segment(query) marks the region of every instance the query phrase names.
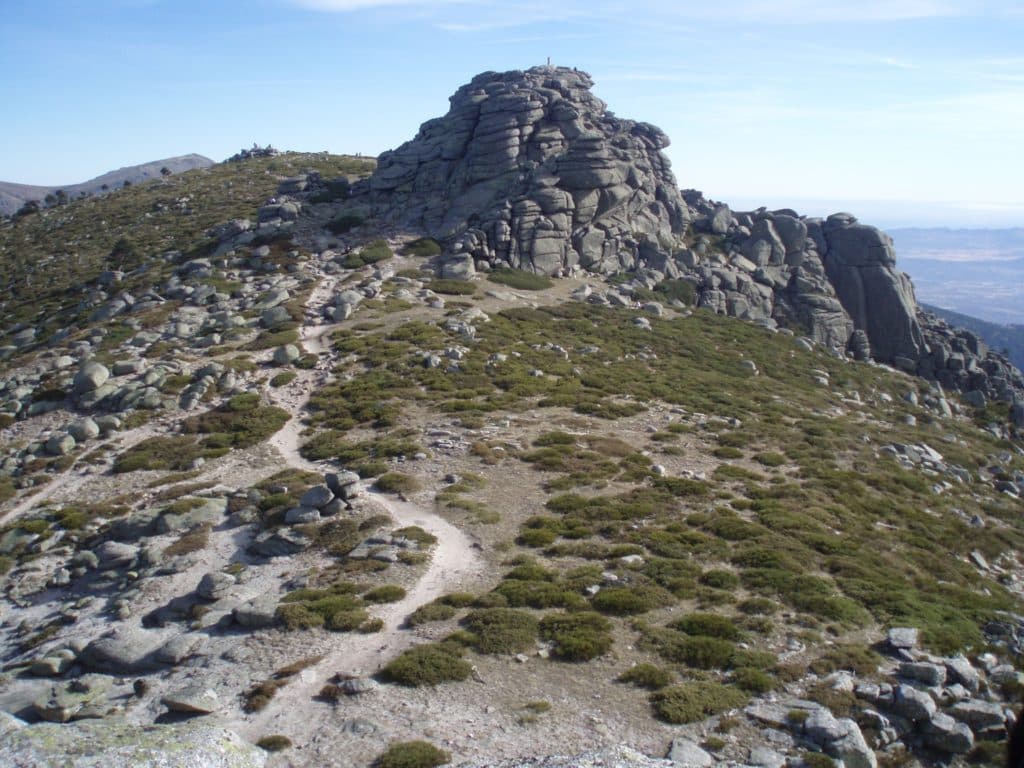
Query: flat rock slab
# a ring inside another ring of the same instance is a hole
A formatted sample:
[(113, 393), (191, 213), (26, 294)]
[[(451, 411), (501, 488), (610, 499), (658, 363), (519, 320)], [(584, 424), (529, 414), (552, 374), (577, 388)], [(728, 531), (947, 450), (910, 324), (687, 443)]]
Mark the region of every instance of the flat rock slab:
[(120, 722), (81, 722), (67, 725), (41, 724), (12, 729), (0, 737), (0, 751), (6, 764), (20, 766), (53, 766), (72, 765), (76, 768), (138, 768), (143, 765), (152, 768), (263, 768), (268, 753), (242, 740), (238, 735), (225, 729), (196, 724), (139, 726)]
[(96, 639), (89, 643), (79, 657), (78, 661), (88, 668), (120, 675), (129, 675), (152, 671), (161, 668), (162, 664), (157, 657), (157, 653), (170, 637), (168, 633), (132, 627), (123, 627), (111, 634)]
[(177, 690), (161, 698), (161, 703), (171, 711), (192, 714), (209, 714), (217, 710), (220, 705), (220, 700), (215, 691), (208, 687), (200, 684), (194, 684)]
[(714, 762), (714, 758), (694, 741), (683, 737), (678, 737), (673, 740), (667, 757), (673, 764), (690, 768), (709, 768)]

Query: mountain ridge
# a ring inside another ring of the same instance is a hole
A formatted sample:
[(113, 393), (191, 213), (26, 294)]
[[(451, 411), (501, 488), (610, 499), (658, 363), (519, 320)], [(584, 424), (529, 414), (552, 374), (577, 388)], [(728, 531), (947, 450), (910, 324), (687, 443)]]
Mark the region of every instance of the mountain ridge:
[(155, 178), (160, 178), (162, 169), (166, 168), (173, 173), (177, 173), (198, 168), (208, 167), (215, 162), (201, 155), (191, 153), (124, 167), (105, 173), (86, 181), (67, 185), (41, 186), (0, 181), (0, 216), (12, 216), (26, 203), (34, 200), (42, 204), (47, 196), (62, 191), (71, 199), (83, 194), (94, 194), (123, 186), (125, 182), (136, 183)]
[[(804, 765), (997, 765), (1024, 674), (1023, 404), (1006, 398), (1015, 374), (975, 336), (920, 312), (883, 234), (845, 214), (814, 221), (787, 209), (739, 212), (676, 185), (658, 159), (658, 129), (604, 115), (579, 72), (544, 73), (484, 73), (452, 103), (469, 127), (459, 135), (430, 120), (420, 132), (467, 141), (413, 142), (396, 160), (289, 153), (218, 164), (0, 222), (0, 663), (0, 752), (45, 764), (67, 758), (68, 743), (109, 767), (177, 741), (205, 764), (253, 768), (395, 765), (535, 766)], [(895, 313), (892, 347), (923, 344), (918, 358), (880, 363), (885, 338), (863, 326), (875, 279), (889, 292), (872, 298)], [(445, 194), (463, 200), (446, 223)], [(486, 167), (503, 178), (488, 188)]]

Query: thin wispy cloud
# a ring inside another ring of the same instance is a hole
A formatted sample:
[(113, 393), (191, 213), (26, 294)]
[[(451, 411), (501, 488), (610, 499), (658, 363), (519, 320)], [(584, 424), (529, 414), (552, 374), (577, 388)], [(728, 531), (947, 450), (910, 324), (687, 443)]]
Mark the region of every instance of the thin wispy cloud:
[[(541, 4), (534, 2), (481, 2), (477, 0), (285, 0), (293, 5), (321, 11), (348, 12), (371, 9), (412, 8), (440, 13), (455, 7), (461, 11), (472, 5), (473, 19), (446, 20), (444, 28), (473, 30), (490, 26), (524, 26), (553, 18), (583, 18), (629, 22), (646, 17), (683, 23), (697, 21), (791, 25), (831, 23), (886, 22), (969, 16), (995, 16), (1020, 17), (1021, 10), (1018, 4), (1009, 0), (863, 0), (853, 3), (843, 0), (725, 0), (715, 3), (688, 1), (642, 0), (626, 3), (615, 0), (570, 0), (556, 4)], [(500, 15), (501, 22), (492, 19)]]

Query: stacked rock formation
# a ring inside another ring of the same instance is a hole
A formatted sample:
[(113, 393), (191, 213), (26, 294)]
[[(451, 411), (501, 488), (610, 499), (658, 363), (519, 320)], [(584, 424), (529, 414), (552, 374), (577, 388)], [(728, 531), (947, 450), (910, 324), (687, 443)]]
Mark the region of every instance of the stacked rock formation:
[(897, 271), (892, 240), (883, 232), (841, 212), (824, 219), (803, 217), (791, 210), (735, 212), (693, 190), (680, 192), (663, 153), (669, 139), (655, 126), (614, 117), (591, 91), (591, 76), (577, 70), (550, 66), (502, 73), (485, 72), (454, 93), (448, 114), (425, 123), (415, 138), (381, 157), (372, 178), (353, 187), (350, 203), (384, 223), (433, 236), (446, 246), (438, 265), (442, 277), (469, 277), (477, 269), (508, 266), (550, 275), (565, 274), (579, 267), (602, 275), (634, 270), (652, 282), (678, 278), (692, 283), (699, 306), (773, 327), (781, 325), (797, 329), (837, 352), (889, 364), (972, 395), (979, 404), (991, 399), (1024, 403), (1024, 377), (1003, 357), (992, 353), (936, 320), (920, 316), (909, 278)]
[(678, 190), (667, 159), (660, 151), (670, 143), (664, 133), (649, 124), (615, 118), (590, 91), (593, 82), (588, 74), (567, 68), (539, 67), (523, 72), (483, 73), (453, 94), (448, 115), (426, 122), (413, 140), (382, 156), (368, 186), (374, 211), (386, 220), (420, 229), (449, 243), (455, 258), (502, 263), (551, 275), (577, 265), (594, 271), (609, 272), (635, 268), (646, 252), (669, 254), (688, 224), (688, 212)]
[(702, 234), (698, 242), (699, 258), (690, 258), (691, 267), (683, 267), (686, 278), (695, 281), (700, 304), (722, 313), (804, 328), (818, 342), (861, 359), (875, 359), (968, 395), (970, 403), (982, 407), (989, 399), (1012, 403), (1024, 393), (1024, 378), (1005, 356), (992, 352), (975, 334), (950, 327), (946, 322), (919, 310), (909, 278), (896, 269), (892, 238), (876, 228), (862, 224), (849, 213), (836, 213), (826, 219), (801, 217), (792, 210), (733, 212), (725, 205), (706, 200), (698, 191), (686, 190), (683, 195), (691, 209), (694, 230)]

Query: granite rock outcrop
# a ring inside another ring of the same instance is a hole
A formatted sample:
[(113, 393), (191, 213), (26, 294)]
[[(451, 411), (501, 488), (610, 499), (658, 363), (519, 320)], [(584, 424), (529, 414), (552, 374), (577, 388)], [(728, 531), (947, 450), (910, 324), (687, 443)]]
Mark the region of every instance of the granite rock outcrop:
[(579, 269), (606, 275), (631, 271), (646, 281), (682, 280), (691, 284), (696, 305), (771, 327), (790, 327), (839, 354), (887, 364), (972, 396), (975, 402), (1024, 400), (1024, 377), (1004, 358), (919, 311), (910, 279), (898, 270), (891, 237), (845, 212), (822, 218), (805, 217), (790, 209), (737, 212), (695, 190), (679, 190), (663, 150), (670, 141), (656, 126), (615, 117), (592, 91), (592, 77), (575, 69), (546, 66), (520, 71), (482, 73), (454, 93), (447, 115), (424, 122), (415, 138), (381, 156), (373, 176), (353, 186), (347, 206), (389, 227), (423, 233), (440, 241), (445, 249), (436, 259), (437, 274), (448, 279), (468, 279), (477, 271), (507, 266), (547, 275), (567, 274)]

